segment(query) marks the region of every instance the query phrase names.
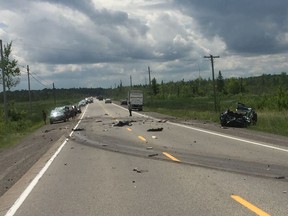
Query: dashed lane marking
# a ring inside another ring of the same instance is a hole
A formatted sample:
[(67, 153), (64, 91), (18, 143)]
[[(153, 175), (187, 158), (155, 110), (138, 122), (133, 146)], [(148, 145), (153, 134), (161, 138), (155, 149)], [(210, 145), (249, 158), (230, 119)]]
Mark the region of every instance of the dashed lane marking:
[(138, 136), (139, 139), (145, 142), (148, 141), (142, 136)]
[(179, 160), (170, 154), (166, 152), (163, 152), (164, 155), (174, 161), (179, 162), (181, 161)]
[(271, 215), (267, 213), (260, 209), (254, 205), (250, 203), (244, 199), (239, 196), (235, 195), (231, 195), (232, 200), (233, 199), (242, 205), (247, 208), (251, 211), (255, 213), (260, 216), (269, 216)]

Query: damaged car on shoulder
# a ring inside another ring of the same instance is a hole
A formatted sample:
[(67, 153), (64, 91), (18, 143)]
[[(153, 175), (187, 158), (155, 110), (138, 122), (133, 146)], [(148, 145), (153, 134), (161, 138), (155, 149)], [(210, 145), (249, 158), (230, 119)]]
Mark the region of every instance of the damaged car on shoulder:
[(234, 112), (229, 109), (220, 114), (220, 120), (221, 126), (234, 127), (246, 127), (250, 125), (251, 124), (255, 125), (257, 123), (258, 117), (256, 112), (253, 108), (249, 107), (242, 103), (238, 103), (236, 109), (236, 111)]

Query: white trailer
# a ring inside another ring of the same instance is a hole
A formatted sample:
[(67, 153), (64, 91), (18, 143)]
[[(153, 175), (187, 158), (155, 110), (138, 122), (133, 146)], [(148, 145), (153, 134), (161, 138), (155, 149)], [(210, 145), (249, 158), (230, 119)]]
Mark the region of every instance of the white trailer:
[(143, 109), (143, 91), (139, 90), (129, 90), (128, 93), (128, 107), (130, 102), (131, 104), (132, 111), (133, 110), (137, 110), (142, 111)]

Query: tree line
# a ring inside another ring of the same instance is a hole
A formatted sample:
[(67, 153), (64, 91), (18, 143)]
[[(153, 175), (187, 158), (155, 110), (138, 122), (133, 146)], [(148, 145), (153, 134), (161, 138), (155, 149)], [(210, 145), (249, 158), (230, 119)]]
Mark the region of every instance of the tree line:
[[(200, 77), (194, 80), (188, 80), (172, 81), (165, 83), (163, 81), (158, 82), (154, 76), (149, 85), (123, 86), (121, 81), (116, 88), (87, 88), (55, 89), (30, 90), (31, 101), (52, 100), (71, 98), (77, 98), (101, 95), (121, 100), (127, 97), (128, 90), (132, 88), (143, 90), (146, 98), (152, 98), (161, 100), (177, 98), (211, 97), (214, 93), (213, 85), (216, 85), (217, 98), (234, 95), (247, 95), (261, 97), (259, 100), (264, 100), (257, 104), (257, 108), (270, 107), (274, 109), (288, 109), (288, 76), (286, 72), (282, 72), (281, 74), (265, 74), (255, 77), (240, 77), (224, 78), (220, 70), (214, 84), (212, 79), (204, 79)], [(22, 90), (10, 91), (11, 88), (16, 86), (19, 82), (20, 71), (16, 60), (11, 58), (12, 46), (12, 42), (11, 42), (4, 46), (3, 58), (0, 64), (2, 71), (4, 68), (5, 81), (1, 75), (0, 84), (5, 83), (8, 89), (6, 95), (10, 102), (27, 102), (29, 98), (28, 90)], [(0, 92), (0, 98), (4, 97), (3, 92)]]

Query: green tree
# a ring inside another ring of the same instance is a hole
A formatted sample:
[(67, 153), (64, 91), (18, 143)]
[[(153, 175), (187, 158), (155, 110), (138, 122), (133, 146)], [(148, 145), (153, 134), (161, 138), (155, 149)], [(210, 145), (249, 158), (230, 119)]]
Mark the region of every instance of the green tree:
[(280, 110), (287, 109), (288, 107), (288, 94), (284, 91), (282, 87), (280, 85), (278, 92), (277, 101), (278, 109)]
[[(20, 70), (17, 64), (18, 64), (18, 61), (14, 59), (11, 59), (12, 47), (12, 42), (11, 42), (6, 45), (7, 46), (4, 45), (3, 59), (2, 60), (0, 63), (1, 64), (1, 68), (4, 68), (5, 83), (6, 87), (10, 90), (11, 88), (16, 86), (19, 84), (20, 80), (19, 76), (21, 75)], [(0, 83), (3, 85), (3, 78), (1, 75)]]
[(153, 95), (157, 95), (159, 92), (159, 87), (155, 78), (153, 78), (151, 82), (152, 93)]
[(230, 78), (228, 81), (227, 86), (228, 92), (231, 94), (237, 94), (241, 92), (241, 83), (238, 79), (234, 78)]
[(221, 72), (220, 70), (217, 78), (217, 88), (218, 92), (224, 92), (224, 88), (225, 86), (223, 77)]

